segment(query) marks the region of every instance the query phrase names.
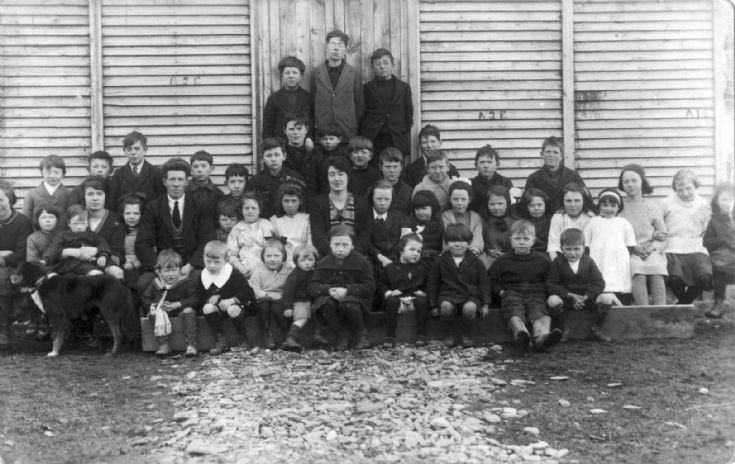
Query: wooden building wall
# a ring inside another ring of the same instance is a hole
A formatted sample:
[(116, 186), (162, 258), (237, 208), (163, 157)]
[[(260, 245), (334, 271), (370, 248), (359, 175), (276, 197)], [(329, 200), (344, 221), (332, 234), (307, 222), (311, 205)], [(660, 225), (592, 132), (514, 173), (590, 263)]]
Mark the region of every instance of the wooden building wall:
[[(39, 183), (38, 161), (49, 152), (65, 156), (69, 169), (67, 184), (74, 185), (86, 175), (85, 158), (92, 150), (105, 148), (122, 164), (121, 137), (135, 128), (149, 136), (151, 161), (159, 164), (171, 156), (187, 156), (202, 148), (216, 155), (215, 180), (220, 184), (225, 166), (234, 160), (252, 165), (260, 127), (258, 119), (268, 95), (281, 86), (276, 63), (288, 53), (300, 57), (310, 69), (324, 61), (324, 39), (328, 31), (340, 27), (352, 37), (347, 62), (361, 69), (365, 81), (372, 78), (368, 56), (378, 47), (390, 48), (396, 57), (396, 75), (412, 84), (416, 112), (414, 135), (422, 124), (433, 123), (443, 130), (444, 143), (464, 175), (473, 175), (474, 150), (489, 142), (501, 152), (501, 171), (522, 187), (525, 177), (540, 164), (540, 140), (551, 134), (565, 137), (567, 164), (579, 169), (595, 190), (612, 184), (621, 165), (634, 160), (649, 166), (658, 194), (666, 194), (672, 173), (680, 167), (691, 166), (701, 175), (706, 195), (716, 181), (733, 178), (735, 154), (733, 8), (728, 0), (175, 0), (0, 0), (0, 176), (11, 179), (22, 191)], [(302, 83), (308, 88), (309, 72)]]
[(253, 0), (255, 36), (256, 86), (256, 107), (260, 116), (268, 96), (273, 92), (281, 88), (281, 79), (276, 66), (282, 57), (293, 55), (304, 61), (307, 70), (301, 84), (303, 88), (309, 89), (310, 71), (325, 61), (325, 40), (327, 33), (335, 29), (343, 30), (350, 38), (346, 62), (361, 70), (364, 83), (372, 79), (370, 56), (374, 50), (381, 47), (391, 50), (395, 61), (394, 73), (400, 78), (407, 81), (414, 77), (409, 73), (417, 67), (411, 62), (412, 20), (410, 13), (411, 2), (386, 0)]
[(46, 0), (1, 0), (0, 5), (0, 177), (11, 179), (22, 195), (25, 189), (36, 186), (40, 181), (39, 162), (45, 156), (53, 153), (63, 156), (68, 166), (68, 175), (74, 180), (85, 172), (84, 161), (91, 147), (90, 96), (89, 17), (87, 0), (70, 0), (62, 2), (50, 2)]

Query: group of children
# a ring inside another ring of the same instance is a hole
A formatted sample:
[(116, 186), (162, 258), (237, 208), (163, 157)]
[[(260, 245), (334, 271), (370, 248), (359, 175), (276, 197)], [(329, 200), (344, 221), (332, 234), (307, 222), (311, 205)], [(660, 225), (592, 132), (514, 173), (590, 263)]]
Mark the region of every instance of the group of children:
[[(710, 315), (718, 316), (726, 285), (735, 282), (735, 238), (732, 184), (717, 187), (711, 206), (695, 192), (700, 183), (692, 170), (681, 169), (672, 180), (674, 193), (660, 203), (645, 196), (653, 192), (640, 165), (624, 166), (617, 187), (601, 190), (594, 204), (580, 174), (564, 165), (563, 145), (557, 137), (545, 139), (540, 150), (544, 165), (528, 177), (523, 193), (498, 172), (501, 157), (490, 144), (475, 153), (476, 177), (462, 179), (442, 148), (440, 129), (429, 124), (420, 130), (421, 157), (404, 167), (413, 112), (409, 86), (392, 75), (394, 60), (388, 49), (377, 49), (371, 58), (375, 79), (363, 87), (358, 73), (344, 61), (349, 37), (335, 30), (327, 36), (326, 63), (313, 71), (310, 93), (299, 86), (306, 67), (297, 57), (286, 57), (278, 64), (284, 87), (268, 97), (263, 117), (263, 138), (258, 155), (263, 167), (253, 177), (243, 164), (232, 164), (224, 170), (226, 193), (211, 181), (215, 158), (203, 150), (192, 155), (189, 164), (179, 158), (162, 170), (146, 161), (147, 138), (135, 131), (122, 140), (128, 163), (112, 172), (112, 157), (104, 151), (91, 154), (88, 167), (91, 177), (72, 191), (63, 186), (64, 160), (52, 154), (41, 161), (43, 183), (25, 197), (23, 212), (33, 218), (36, 231), (27, 238), (27, 258), (53, 266), (56, 271), (86, 275), (104, 273), (128, 282), (142, 308), (156, 320), (160, 356), (169, 354), (165, 318), (182, 316), (187, 343), (186, 355), (196, 355), (196, 314), (202, 315), (217, 337), (212, 354), (228, 349), (222, 326), (229, 320), (245, 338), (248, 316), (257, 316), (263, 346), (301, 351), (305, 325), (317, 320), (314, 342), (359, 349), (369, 346), (365, 316), (372, 311), (385, 311), (388, 344), (393, 345), (399, 313), (410, 312), (416, 316), (416, 345), (426, 344), (426, 322), (431, 315), (450, 324), (454, 346), (472, 346), (469, 330), (475, 319), (487, 316), (491, 305), (500, 306), (518, 348), (545, 350), (569, 336), (564, 323), (568, 311), (586, 309), (594, 312), (593, 334), (598, 340), (609, 341), (600, 328), (612, 305), (666, 303), (666, 281), (680, 303), (690, 303), (713, 283), (718, 305)], [(167, 194), (172, 250), (157, 249), (158, 256), (141, 256), (140, 222), (145, 220), (144, 205)], [(213, 233), (198, 235), (201, 260), (192, 259), (185, 234), (192, 208)], [(42, 322), (39, 336), (48, 333)]]

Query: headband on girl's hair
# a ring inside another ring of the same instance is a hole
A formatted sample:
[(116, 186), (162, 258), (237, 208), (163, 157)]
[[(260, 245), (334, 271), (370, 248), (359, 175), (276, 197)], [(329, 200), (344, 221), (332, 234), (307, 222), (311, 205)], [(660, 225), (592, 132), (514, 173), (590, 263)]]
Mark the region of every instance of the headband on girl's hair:
[(617, 192), (610, 190), (606, 190), (602, 192), (601, 192), (598, 197), (598, 205), (602, 200), (603, 198), (608, 196), (613, 197), (617, 199), (618, 204), (622, 204), (622, 197)]

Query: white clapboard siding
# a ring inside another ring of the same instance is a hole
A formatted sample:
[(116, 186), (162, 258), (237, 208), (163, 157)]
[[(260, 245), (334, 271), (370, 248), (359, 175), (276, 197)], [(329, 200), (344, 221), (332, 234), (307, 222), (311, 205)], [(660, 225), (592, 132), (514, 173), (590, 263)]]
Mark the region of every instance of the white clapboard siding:
[(421, 125), (433, 124), (441, 129), (443, 147), (451, 152), (451, 159), (463, 175), (475, 176), (474, 154), (482, 145), (491, 144), (501, 155), (501, 173), (513, 179), (515, 185), (523, 187), (526, 176), (540, 165), (539, 151), (542, 140), (551, 135), (561, 136), (562, 130), (561, 31), (561, 1), (453, 1), (422, 1), (420, 7)]
[(715, 140), (713, 34), (712, 2), (706, 0), (652, 1), (578, 1), (574, 5), (574, 29), (576, 166), (594, 194), (602, 188), (616, 186), (621, 167), (630, 163), (638, 163), (644, 166), (656, 197), (671, 194), (671, 180), (676, 171), (685, 167), (694, 169), (703, 184), (700, 194), (709, 194), (715, 181)]
[(27, 190), (38, 185), (41, 179), (39, 164), (43, 156), (57, 154), (64, 158), (67, 168), (66, 185), (75, 185), (86, 173), (86, 158), (91, 147), (90, 107), (89, 18), (87, 0), (67, 0), (52, 3), (41, 0), (0, 0), (0, 132), (0, 177), (9, 180), (16, 188), (16, 192), (21, 199)]
[(149, 142), (148, 160), (158, 166), (174, 155), (188, 158), (197, 150), (206, 150), (214, 156), (215, 168), (213, 179), (217, 185), (224, 185), (224, 170), (230, 163), (237, 162), (251, 166), (253, 150), (250, 45), (250, 9), (248, 0), (162, 0), (154, 2), (142, 0), (104, 0), (102, 6), (102, 24), (104, 143), (118, 167), (125, 162), (121, 141), (126, 133), (136, 129), (145, 134)]

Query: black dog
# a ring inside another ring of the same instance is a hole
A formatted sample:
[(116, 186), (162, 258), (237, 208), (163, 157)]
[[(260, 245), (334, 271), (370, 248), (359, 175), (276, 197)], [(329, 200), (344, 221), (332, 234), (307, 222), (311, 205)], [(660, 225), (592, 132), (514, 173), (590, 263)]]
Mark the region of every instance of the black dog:
[(109, 354), (116, 354), (120, 351), (122, 334), (121, 328), (134, 319), (133, 312), (133, 300), (130, 291), (121, 281), (107, 275), (83, 276), (64, 276), (50, 273), (40, 264), (27, 262), (22, 264), (16, 273), (10, 278), (15, 285), (35, 288), (40, 298), (42, 309), (48, 316), (52, 329), (53, 350), (47, 356), (52, 357), (58, 356), (63, 342), (65, 331), (71, 320), (79, 319), (86, 315), (91, 315), (94, 308), (98, 308), (113, 337), (113, 346)]

